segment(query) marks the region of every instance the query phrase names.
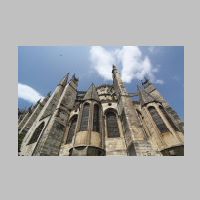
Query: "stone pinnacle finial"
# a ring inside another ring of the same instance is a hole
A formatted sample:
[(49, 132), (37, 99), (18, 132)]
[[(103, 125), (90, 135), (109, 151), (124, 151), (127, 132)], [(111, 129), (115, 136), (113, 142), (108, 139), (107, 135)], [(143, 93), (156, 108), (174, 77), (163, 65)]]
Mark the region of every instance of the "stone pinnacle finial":
[(147, 86), (151, 84), (151, 83), (148, 77), (146, 76), (144, 76), (144, 81), (141, 81), (143, 86)]
[(47, 94), (47, 97), (50, 97), (51, 96), (51, 92), (50, 90)]
[(76, 81), (80, 80), (75, 76), (77, 75), (73, 74), (72, 79), (72, 80)]
[(35, 105), (38, 105), (40, 103), (41, 99), (41, 97), (36, 103)]
[(65, 86), (67, 83), (69, 75), (69, 73), (67, 73), (60, 82), (59, 85)]
[(118, 68), (113, 64), (113, 70)]
[(117, 67), (113, 64), (113, 68), (112, 73), (115, 71), (117, 71)]

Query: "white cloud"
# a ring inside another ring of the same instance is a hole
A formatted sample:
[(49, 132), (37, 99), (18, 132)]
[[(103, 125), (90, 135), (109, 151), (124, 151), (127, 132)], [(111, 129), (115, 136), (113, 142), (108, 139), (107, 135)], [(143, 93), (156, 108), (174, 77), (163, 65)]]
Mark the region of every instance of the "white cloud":
[(19, 83), (18, 84), (18, 98), (20, 98), (27, 101), (31, 103), (36, 103), (39, 99), (43, 99), (44, 98), (41, 94), (31, 87), (27, 85)]
[(112, 66), (115, 62), (115, 57), (112, 55), (113, 54), (102, 47), (100, 46), (92, 46), (90, 50), (90, 59), (92, 63), (92, 65), (99, 75), (100, 75), (106, 80), (111, 80), (112, 78), (112, 73), (111, 75), (112, 67)]
[(92, 63), (92, 66), (98, 74), (106, 80), (112, 80), (112, 65), (114, 64), (122, 66), (121, 74), (122, 76), (122, 80), (127, 83), (129, 83), (134, 79), (142, 80), (145, 76), (149, 77), (151, 81), (160, 84), (161, 84), (165, 83), (161, 80), (156, 80), (155, 75), (158, 71), (158, 68), (152, 66), (151, 62), (149, 58), (144, 56), (138, 46), (124, 46), (121, 48), (116, 49), (112, 51), (109, 51), (104, 48), (100, 46), (93, 46), (90, 50), (90, 59)]
[(155, 83), (160, 84), (164, 84), (164, 81), (162, 80), (156, 80)]
[(159, 47), (161, 46), (151, 46), (147, 48), (149, 49), (147, 50), (151, 53), (149, 54), (157, 54), (161, 53), (162, 49), (162, 48)]

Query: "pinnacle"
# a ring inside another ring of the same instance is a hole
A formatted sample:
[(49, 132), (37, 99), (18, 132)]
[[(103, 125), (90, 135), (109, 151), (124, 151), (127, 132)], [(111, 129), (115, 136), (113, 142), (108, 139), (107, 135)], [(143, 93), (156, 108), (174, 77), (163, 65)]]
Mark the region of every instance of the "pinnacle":
[(60, 82), (59, 85), (61, 85), (65, 86), (67, 83), (69, 75), (69, 73), (67, 73)]

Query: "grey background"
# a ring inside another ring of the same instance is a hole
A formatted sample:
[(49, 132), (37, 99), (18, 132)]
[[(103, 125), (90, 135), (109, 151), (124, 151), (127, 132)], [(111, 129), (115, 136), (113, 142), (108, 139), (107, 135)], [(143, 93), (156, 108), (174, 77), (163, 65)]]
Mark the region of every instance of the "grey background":
[[(1, 179), (1, 199), (101, 199), (198, 199), (198, 192), (199, 162), (199, 133), (198, 129), (199, 119), (197, 112), (199, 108), (198, 88), (199, 82), (199, 15), (199, 6), (196, 1), (153, 1), (104, 0), (98, 1), (93, 0), (75, 1), (1, 1), (0, 9), (1, 51), (1, 115), (1, 145)], [(18, 70), (17, 45), (181, 45), (185, 46), (185, 157), (118, 157), (88, 158), (66, 157), (17, 157), (17, 76)]]

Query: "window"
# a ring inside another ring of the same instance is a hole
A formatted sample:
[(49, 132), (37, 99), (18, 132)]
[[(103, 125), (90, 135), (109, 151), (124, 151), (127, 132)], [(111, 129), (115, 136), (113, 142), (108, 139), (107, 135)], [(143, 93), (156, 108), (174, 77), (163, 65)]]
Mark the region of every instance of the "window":
[(28, 145), (36, 142), (38, 139), (44, 127), (45, 123), (43, 121), (35, 130), (28, 144)]
[(80, 131), (84, 131), (88, 129), (88, 125), (89, 113), (89, 109), (90, 105), (87, 103), (85, 104), (84, 105), (82, 115), (81, 126), (80, 127)]
[(149, 111), (154, 121), (161, 133), (167, 132), (169, 131), (162, 119), (159, 114), (156, 110), (154, 106), (153, 108), (152, 106), (148, 108)]
[(113, 111), (108, 111), (106, 115), (107, 129), (108, 137), (112, 138), (116, 137), (120, 137), (119, 128), (118, 129), (118, 124), (117, 120), (116, 115)]
[(168, 114), (161, 105), (160, 107), (159, 105), (159, 107), (163, 114), (166, 118), (170, 124), (171, 126), (175, 131), (179, 131), (179, 130), (175, 125), (171, 118), (170, 118)]
[(99, 111), (99, 107), (96, 103), (94, 107), (93, 118), (93, 131), (99, 132), (100, 130), (100, 120)]
[(75, 133), (75, 130), (77, 122), (77, 116), (75, 116), (71, 121), (70, 127), (68, 132), (67, 141), (66, 139), (66, 144), (70, 144), (72, 141), (72, 139)]
[(136, 156), (136, 151), (133, 143), (128, 147), (127, 151), (127, 155), (130, 156)]

